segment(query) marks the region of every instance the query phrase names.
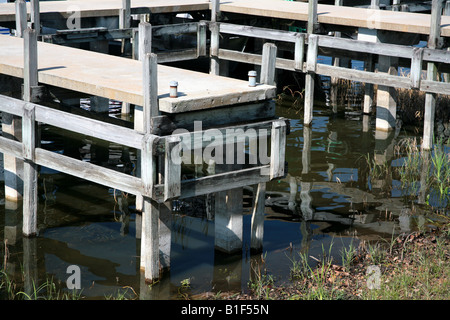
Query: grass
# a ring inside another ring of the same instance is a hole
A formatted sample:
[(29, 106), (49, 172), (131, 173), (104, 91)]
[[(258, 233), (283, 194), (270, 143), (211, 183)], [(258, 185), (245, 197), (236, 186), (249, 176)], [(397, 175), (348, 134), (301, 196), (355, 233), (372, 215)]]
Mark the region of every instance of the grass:
[[(341, 264), (333, 264), (333, 258), (329, 256), (331, 249), (327, 252), (323, 249), (324, 253), (321, 258), (312, 257), (305, 253), (298, 253), (295, 259), (291, 257), (291, 282), (278, 286), (265, 286), (263, 292), (260, 285), (256, 292), (254, 287), (250, 287), (250, 293), (232, 296), (236, 299), (317, 300), (444, 300), (450, 299), (450, 249), (450, 217), (436, 230), (426, 232), (422, 231), (417, 231), (407, 234), (401, 234), (388, 240), (384, 240), (371, 243), (363, 242), (356, 248), (352, 242), (348, 248), (341, 250)], [(317, 262), (315, 266), (311, 266), (313, 261)]]

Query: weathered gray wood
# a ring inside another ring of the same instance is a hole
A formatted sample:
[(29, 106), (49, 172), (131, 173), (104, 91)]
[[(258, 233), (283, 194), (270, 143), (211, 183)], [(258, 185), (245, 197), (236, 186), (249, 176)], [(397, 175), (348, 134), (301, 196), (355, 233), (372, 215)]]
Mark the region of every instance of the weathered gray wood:
[(26, 104), (23, 110), (22, 125), (22, 138), (23, 154), (23, 158), (34, 162), (35, 156), (36, 139), (35, 114), (35, 109), (34, 105), (30, 104)]
[(275, 67), (277, 52), (277, 48), (275, 44), (271, 43), (265, 43), (263, 47), (262, 62), (260, 77), (260, 82), (264, 84), (273, 85), (275, 84), (275, 79), (276, 65)]
[(258, 252), (262, 251), (263, 247), (264, 223), (266, 185), (267, 183), (261, 182), (256, 187), (256, 192), (254, 192), (254, 201), (252, 213), (251, 224), (251, 250)]
[(220, 14), (220, 0), (211, 0), (211, 21), (213, 22), (217, 22), (219, 14)]
[(296, 36), (301, 35), (301, 33), (279, 30), (275, 30), (267, 28), (263, 28), (251, 26), (230, 24), (221, 22), (220, 27), (220, 33), (238, 35), (267, 40), (274, 41), (282, 41), (286, 42), (295, 43), (296, 39)]
[(37, 193), (38, 183), (38, 177), (37, 166), (35, 162), (35, 152), (36, 132), (34, 110), (33, 105), (27, 105), (24, 109), (23, 120), (22, 118), (23, 157), (25, 158), (24, 165), (23, 184), (24, 182), (23, 201), (23, 232), (24, 236), (33, 236), (37, 234), (37, 215), (38, 197)]
[(152, 35), (156, 37), (159, 36), (172, 35), (176, 34), (193, 33), (197, 33), (199, 24), (206, 24), (206, 22), (193, 22), (191, 23), (176, 24), (164, 25), (156, 26), (152, 26)]
[[(363, 113), (368, 115), (371, 111), (373, 103), (374, 95), (374, 89), (373, 84), (369, 83), (365, 83), (364, 86), (364, 96)], [(373, 62), (373, 56), (371, 55), (370, 54), (368, 59), (364, 61), (364, 68), (366, 72), (373, 72), (374, 67)]]
[(285, 162), (285, 156), (286, 134), (286, 123), (282, 120), (278, 120), (273, 122), (272, 126), (271, 139), (271, 152), (270, 175), (270, 179), (284, 176)]
[(150, 198), (144, 196), (144, 209), (142, 215), (142, 224), (141, 247), (141, 257), (143, 260), (143, 266), (141, 263), (141, 269), (144, 269), (146, 283), (152, 283), (158, 279), (160, 275), (160, 258), (159, 235), (159, 205)]
[(200, 21), (197, 25), (197, 57), (201, 57), (206, 56), (207, 52), (207, 25), (206, 21)]
[[(243, 169), (226, 173), (217, 173), (213, 175), (194, 179), (184, 180), (181, 181), (181, 191), (178, 199), (184, 199), (203, 195), (221, 191), (260, 183), (269, 181), (270, 177), (267, 173), (270, 169), (270, 165), (265, 165), (252, 168)], [(163, 195), (164, 185), (156, 185), (153, 197), (156, 200), (160, 202), (164, 202)]]
[(151, 118), (159, 115), (158, 96), (157, 61), (157, 55), (152, 53), (147, 53), (143, 61), (143, 96), (144, 100), (143, 111), (143, 126), (144, 132), (149, 133), (151, 132)]
[(305, 35), (303, 34), (299, 34), (295, 36), (295, 49), (294, 53), (295, 69), (300, 71), (303, 72), (304, 55), (304, 51)]
[(413, 52), (413, 56), (411, 60), (410, 76), (411, 82), (411, 88), (420, 88), (420, 84), (422, 72), (422, 66), (423, 52), (424, 52), (423, 48), (415, 48)]
[(194, 60), (198, 58), (198, 53), (197, 48), (192, 48), (194, 49), (187, 49), (180, 51), (173, 51), (158, 53), (158, 63), (165, 63), (182, 61), (189, 60)]
[(147, 195), (152, 195), (153, 193), (154, 186), (157, 181), (156, 170), (155, 150), (154, 150), (156, 142), (159, 138), (150, 134), (146, 134), (142, 141), (141, 164), (141, 177), (144, 190)]
[[(125, 29), (130, 28), (131, 20), (131, 8), (130, 4), (131, 0), (122, 0), (122, 7), (119, 12), (119, 28), (121, 29)], [(127, 54), (131, 49), (131, 43), (129, 39), (128, 38), (124, 38), (123, 40), (122, 38), (122, 54)]]
[(318, 49), (318, 37), (315, 35), (310, 35), (308, 38), (308, 43), (306, 67), (306, 71), (311, 72), (316, 72), (317, 59)]
[(219, 75), (220, 70), (218, 54), (219, 52), (219, 40), (220, 42), (219, 26), (217, 22), (213, 22), (215, 23), (210, 23), (210, 30), (211, 34), (210, 39), (210, 74)]
[(432, 0), (431, 20), (430, 23), (430, 32), (428, 42), (428, 48), (434, 49), (442, 47), (443, 41), (440, 30), (441, 28), (441, 22), (442, 8), (443, 0)]
[(345, 67), (337, 67), (321, 64), (317, 64), (316, 69), (316, 73), (321, 75), (328, 76), (338, 77), (342, 79), (346, 79), (351, 80), (380, 85), (384, 85), (393, 87), (409, 89), (411, 86), (411, 80), (407, 77), (405, 77), (380, 73), (373, 73), (360, 70), (344, 68)]
[(215, 249), (221, 251), (228, 253), (234, 253), (242, 250), (243, 222), (242, 207), (243, 209), (243, 192), (242, 188), (236, 188), (226, 191), (221, 191), (216, 194), (215, 205)]
[(27, 13), (26, 2), (23, 0), (18, 0), (16, 1), (15, 2), (15, 10), (16, 30), (16, 36), (19, 37), (23, 37), (23, 32), (26, 30), (27, 26)]
[(141, 22), (140, 24), (139, 22), (138, 41), (138, 48), (139, 52), (138, 56), (140, 61), (143, 61), (146, 54), (152, 52), (152, 25), (149, 23), (145, 22)]
[(308, 0), (308, 13), (307, 32), (308, 34), (312, 34), (317, 32), (318, 26), (318, 21), (317, 10), (318, 0)]
[(39, 37), (41, 28), (40, 21), (40, 9), (39, 0), (30, 0), (30, 8), (31, 8), (30, 12), (31, 28), (35, 30), (36, 30), (36, 33)]
[[(427, 92), (425, 96), (424, 128), (423, 136), (422, 149), (426, 150), (430, 150), (433, 144), (434, 132), (435, 109), (436, 103), (436, 93)], [(428, 41), (428, 48), (432, 49), (441, 48), (443, 40), (441, 36), (440, 27), (441, 29), (442, 0), (433, 0), (432, 3), (431, 19), (430, 24), (430, 33)], [(437, 72), (437, 65), (433, 62), (428, 62), (427, 67), (427, 81), (438, 81)]]
[(181, 191), (181, 139), (178, 137), (168, 137), (165, 141), (165, 166), (164, 181), (164, 201), (175, 198), (179, 196)]
[(318, 42), (318, 36), (310, 34), (308, 38), (308, 46), (307, 53), (306, 70), (307, 72), (305, 78), (305, 88), (304, 111), (304, 125), (310, 125), (312, 121), (313, 116), (314, 94), (314, 80), (317, 64)]
[(39, 148), (35, 148), (35, 158), (36, 164), (58, 171), (96, 183), (103, 185), (132, 194), (142, 193), (145, 194), (141, 179), (113, 170), (109, 169), (87, 162), (85, 162), (46, 150)]
[(24, 81), (24, 90), (23, 99), (26, 101), (32, 102), (33, 98), (32, 97), (32, 89), (38, 85), (38, 63), (37, 40), (37, 34), (35, 30), (28, 28), (24, 31), (24, 75), (23, 73)]

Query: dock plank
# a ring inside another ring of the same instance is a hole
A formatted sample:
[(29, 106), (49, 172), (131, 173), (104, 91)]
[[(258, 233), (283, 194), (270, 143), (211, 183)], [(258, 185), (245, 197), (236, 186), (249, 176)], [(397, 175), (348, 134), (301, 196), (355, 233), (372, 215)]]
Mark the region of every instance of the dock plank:
[[(341, 6), (318, 4), (318, 23), (383, 30), (423, 34), (429, 34), (431, 17), (430, 14), (404, 12), (398, 11), (379, 10)], [(221, 3), (220, 10), (224, 12), (244, 14), (267, 17), (304, 21), (308, 21), (308, 3), (279, 0), (238, 0), (236, 1), (228, 1)], [(441, 25), (441, 35), (445, 37), (450, 37), (450, 16), (442, 16)]]
[[(59, 87), (92, 95), (104, 97), (143, 106), (142, 69), (142, 62), (135, 60), (42, 42), (38, 42), (38, 79), (40, 83)], [(274, 98), (276, 94), (276, 87), (268, 85), (259, 85), (255, 87), (249, 87), (246, 81), (176, 68), (163, 65), (158, 65), (158, 94), (160, 111), (171, 113), (185, 112), (241, 103), (250, 103)], [(23, 78), (23, 39), (5, 35), (0, 35), (0, 73)], [(178, 98), (169, 98), (169, 82), (175, 79), (178, 83)]]
[[(75, 8), (79, 12), (81, 18), (107, 16), (118, 16), (122, 5), (122, 0), (79, 1), (40, 1), (40, 8), (41, 18), (45, 19), (48, 16), (55, 13), (59, 13), (62, 18), (69, 18)], [(202, 10), (209, 10), (209, 0), (154, 0), (150, 1), (144, 0), (131, 0), (131, 11), (133, 14), (138, 13), (172, 13)], [(15, 21), (15, 14), (14, 3), (2, 3), (0, 6), (0, 22), (7, 21)], [(30, 4), (27, 2), (27, 12), (30, 13)]]

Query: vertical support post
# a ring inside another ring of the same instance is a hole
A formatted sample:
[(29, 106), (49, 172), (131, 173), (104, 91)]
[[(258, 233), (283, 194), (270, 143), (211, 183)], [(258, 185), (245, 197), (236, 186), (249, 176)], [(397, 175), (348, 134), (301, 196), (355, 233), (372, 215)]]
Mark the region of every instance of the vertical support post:
[(314, 80), (316, 68), (318, 49), (318, 36), (310, 34), (308, 38), (308, 46), (306, 67), (305, 88), (304, 113), (304, 125), (310, 125), (312, 121), (313, 115), (314, 93)]
[(164, 187), (164, 201), (174, 198), (179, 196), (181, 192), (181, 158), (180, 154), (181, 150), (181, 139), (178, 137), (172, 137), (174, 136), (166, 138), (165, 153), (165, 160)]
[[(122, 0), (122, 8), (120, 9), (119, 20), (119, 28), (122, 29), (126, 29), (130, 28), (131, 16), (131, 5), (130, 0)], [(127, 54), (131, 48), (130, 44), (131, 44), (129, 39), (122, 39), (122, 54)]]
[[(34, 107), (28, 104), (24, 109), (22, 124), (23, 154), (25, 160), (24, 165), (23, 180), (24, 184), (23, 199), (23, 234), (26, 236), (33, 236), (37, 234), (37, 207), (38, 203), (37, 190), (38, 177), (37, 166), (34, 162), (34, 157), (36, 138), (35, 116)], [(37, 88), (38, 78), (37, 35), (37, 31), (29, 28), (24, 31), (24, 92), (23, 99), (29, 102), (32, 100), (33, 88)]]
[[(144, 22), (140, 22), (138, 30), (138, 52), (137, 56), (140, 61), (143, 61), (147, 53), (151, 53), (152, 43), (152, 27), (150, 23)], [(144, 119), (143, 106), (135, 106), (134, 111), (134, 129), (140, 132), (146, 132)], [(143, 211), (143, 202), (142, 195), (136, 195), (136, 211)], [(141, 165), (138, 160), (136, 175), (139, 176), (140, 174)], [(149, 78), (150, 76), (148, 70), (143, 68), (143, 76)], [(149, 95), (148, 91), (149, 89), (148, 87), (144, 87), (144, 94)]]
[(277, 48), (275, 44), (271, 43), (265, 43), (263, 47), (262, 60), (261, 72), (260, 77), (260, 82), (264, 84), (271, 85), (275, 85), (276, 62), (277, 52)]
[(197, 32), (197, 57), (201, 57), (206, 56), (206, 52), (207, 52), (206, 48), (207, 42), (207, 25), (205, 21), (201, 21), (198, 23)]
[[(431, 150), (433, 143), (436, 97), (436, 94), (427, 92), (425, 98), (424, 128), (422, 149), (427, 150)], [(432, 7), (430, 27), (430, 33), (428, 43), (428, 48), (435, 49), (442, 47), (442, 39), (440, 35), (441, 21), (441, 17), (443, 0), (432, 0)], [(427, 67), (427, 80), (437, 81), (437, 65), (432, 62), (428, 62)]]
[[(369, 83), (365, 83), (364, 86), (364, 99), (363, 110), (363, 114), (368, 114), (371, 112), (373, 103), (374, 92), (374, 88), (373, 84)], [(364, 67), (365, 71), (373, 72), (374, 68), (373, 63), (373, 58), (372, 54), (369, 54), (368, 59), (364, 61)]]
[(156, 181), (156, 163), (154, 154), (155, 140), (155, 136), (151, 135), (147, 133), (143, 139), (141, 158), (142, 171), (141, 176), (144, 188), (145, 195), (143, 197), (143, 207), (141, 229), (141, 269), (144, 269), (145, 277), (145, 282), (151, 282), (159, 278), (160, 263), (159, 258), (159, 205), (150, 197), (153, 193), (153, 187)]
[(41, 27), (40, 24), (40, 9), (39, 0), (31, 0), (30, 2), (31, 4), (30, 9), (31, 7), (30, 14), (30, 21), (31, 19), (30, 27), (36, 31), (37, 36), (39, 36)]
[(219, 31), (218, 17), (220, 10), (220, 0), (212, 0), (211, 7), (211, 22), (210, 26), (211, 36), (210, 47), (211, 45), (210, 52), (210, 74), (219, 75), (220, 70), (219, 65), (218, 53), (219, 49), (219, 36), (220, 38)]
[(271, 138), (271, 152), (270, 175), (270, 179), (284, 176), (285, 156), (286, 132), (286, 124), (283, 120), (279, 120), (272, 123)]
[(251, 221), (251, 251), (257, 252), (261, 252), (263, 248), (264, 221), (266, 183), (262, 182), (264, 183), (260, 183), (255, 187), (256, 191), (254, 197), (254, 202)]
[(242, 212), (243, 202), (243, 188), (237, 188), (229, 190), (217, 192), (215, 202), (215, 249), (228, 253), (234, 253), (242, 250), (243, 222)]
[(143, 74), (144, 78), (143, 85), (144, 90), (143, 95), (144, 100), (143, 111), (143, 126), (144, 132), (151, 132), (152, 129), (151, 124), (151, 119), (159, 115), (158, 97), (157, 60), (157, 55), (152, 53), (148, 53), (144, 58), (143, 63)]
[[(339, 78), (337, 77), (331, 77), (330, 80), (330, 97), (332, 108), (333, 113), (337, 113), (338, 109), (338, 84)], [(341, 64), (341, 59), (337, 57), (332, 57), (332, 62), (333, 66), (340, 66)], [(342, 0), (335, 0), (335, 6), (342, 6)], [(341, 32), (336, 31), (335, 33), (334, 31), (334, 37), (339, 38), (341, 37)]]
[(27, 27), (27, 13), (26, 2), (23, 0), (17, 0), (15, 3), (15, 11), (16, 27), (16, 31), (15, 35), (18, 37), (23, 37), (23, 34)]
[(307, 32), (309, 34), (313, 34), (317, 32), (318, 26), (318, 17), (317, 12), (318, 0), (308, 0), (308, 13)]
[(304, 52), (305, 34), (297, 34), (295, 38), (294, 61), (295, 65), (295, 69), (301, 71), (299, 72), (303, 72), (304, 56)]
[[(395, 88), (387, 86), (383, 86), (379, 85), (377, 93), (376, 120), (376, 130), (380, 131), (385, 132), (392, 130), (396, 125), (397, 94)], [(385, 56), (379, 56), (378, 69), (381, 72), (385, 72), (391, 75), (397, 75), (398, 71), (396, 66), (398, 62), (398, 58)]]

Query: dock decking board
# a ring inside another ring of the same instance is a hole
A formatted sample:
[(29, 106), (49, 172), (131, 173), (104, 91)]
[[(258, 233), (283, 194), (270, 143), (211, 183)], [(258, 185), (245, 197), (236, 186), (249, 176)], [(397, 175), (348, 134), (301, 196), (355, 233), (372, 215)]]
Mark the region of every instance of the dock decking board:
[[(122, 7), (122, 0), (102, 0), (100, 1), (40, 1), (40, 9), (41, 17), (45, 18), (46, 15), (57, 13), (61, 14), (61, 17), (66, 18), (70, 16), (75, 7), (79, 12), (81, 18), (107, 16), (119, 16), (119, 11)], [(203, 10), (209, 10), (209, 0), (204, 0), (132, 0), (131, 5), (132, 13), (162, 13), (181, 12)], [(0, 6), (0, 22), (7, 21), (15, 21), (15, 3), (2, 3)], [(30, 4), (27, 2), (27, 12), (30, 13)]]
[[(377, 10), (344, 6), (338, 6), (318, 4), (318, 22), (321, 23), (345, 26), (366, 28), (422, 34), (429, 34), (431, 17), (429, 14), (413, 13), (397, 11)], [(241, 0), (239, 1), (226, 1), (221, 3), (220, 10), (224, 12), (244, 14), (267, 17), (304, 21), (308, 20), (308, 2), (295, 2), (280, 0)], [(441, 25), (441, 36), (450, 36), (450, 17), (442, 16)]]
[[(38, 55), (39, 83), (45, 84), (134, 104), (143, 106), (142, 73), (142, 63), (135, 60), (41, 42), (38, 42)], [(276, 87), (267, 85), (259, 85), (255, 87), (249, 87), (247, 81), (240, 80), (181, 69), (162, 65), (158, 65), (158, 91), (160, 111), (174, 113), (191, 111), (241, 103), (250, 103), (273, 98), (276, 94)], [(23, 39), (5, 35), (0, 35), (0, 73), (23, 78)], [(169, 98), (169, 83), (173, 80), (178, 81), (178, 98)]]
[[(375, 10), (353, 7), (318, 4), (318, 23), (355, 27), (369, 28), (392, 31), (423, 34), (429, 34), (431, 16), (427, 14), (384, 10)], [(221, 1), (220, 10), (225, 12), (303, 21), (308, 21), (308, 3), (279, 0), (236, 0), (234, 1)], [(40, 10), (42, 18), (49, 14), (58, 13), (63, 17), (69, 17), (71, 13), (67, 12), (69, 7), (76, 6), (80, 13), (80, 17), (111, 16), (118, 16), (122, 4), (121, 0), (81, 1), (44, 1), (40, 3)], [(132, 13), (141, 12), (164, 13), (209, 10), (211, 3), (207, 0), (132, 0), (131, 5)], [(15, 21), (15, 15), (14, 3), (0, 4), (0, 21)], [(450, 16), (443, 16), (441, 23), (441, 36), (450, 37)]]

